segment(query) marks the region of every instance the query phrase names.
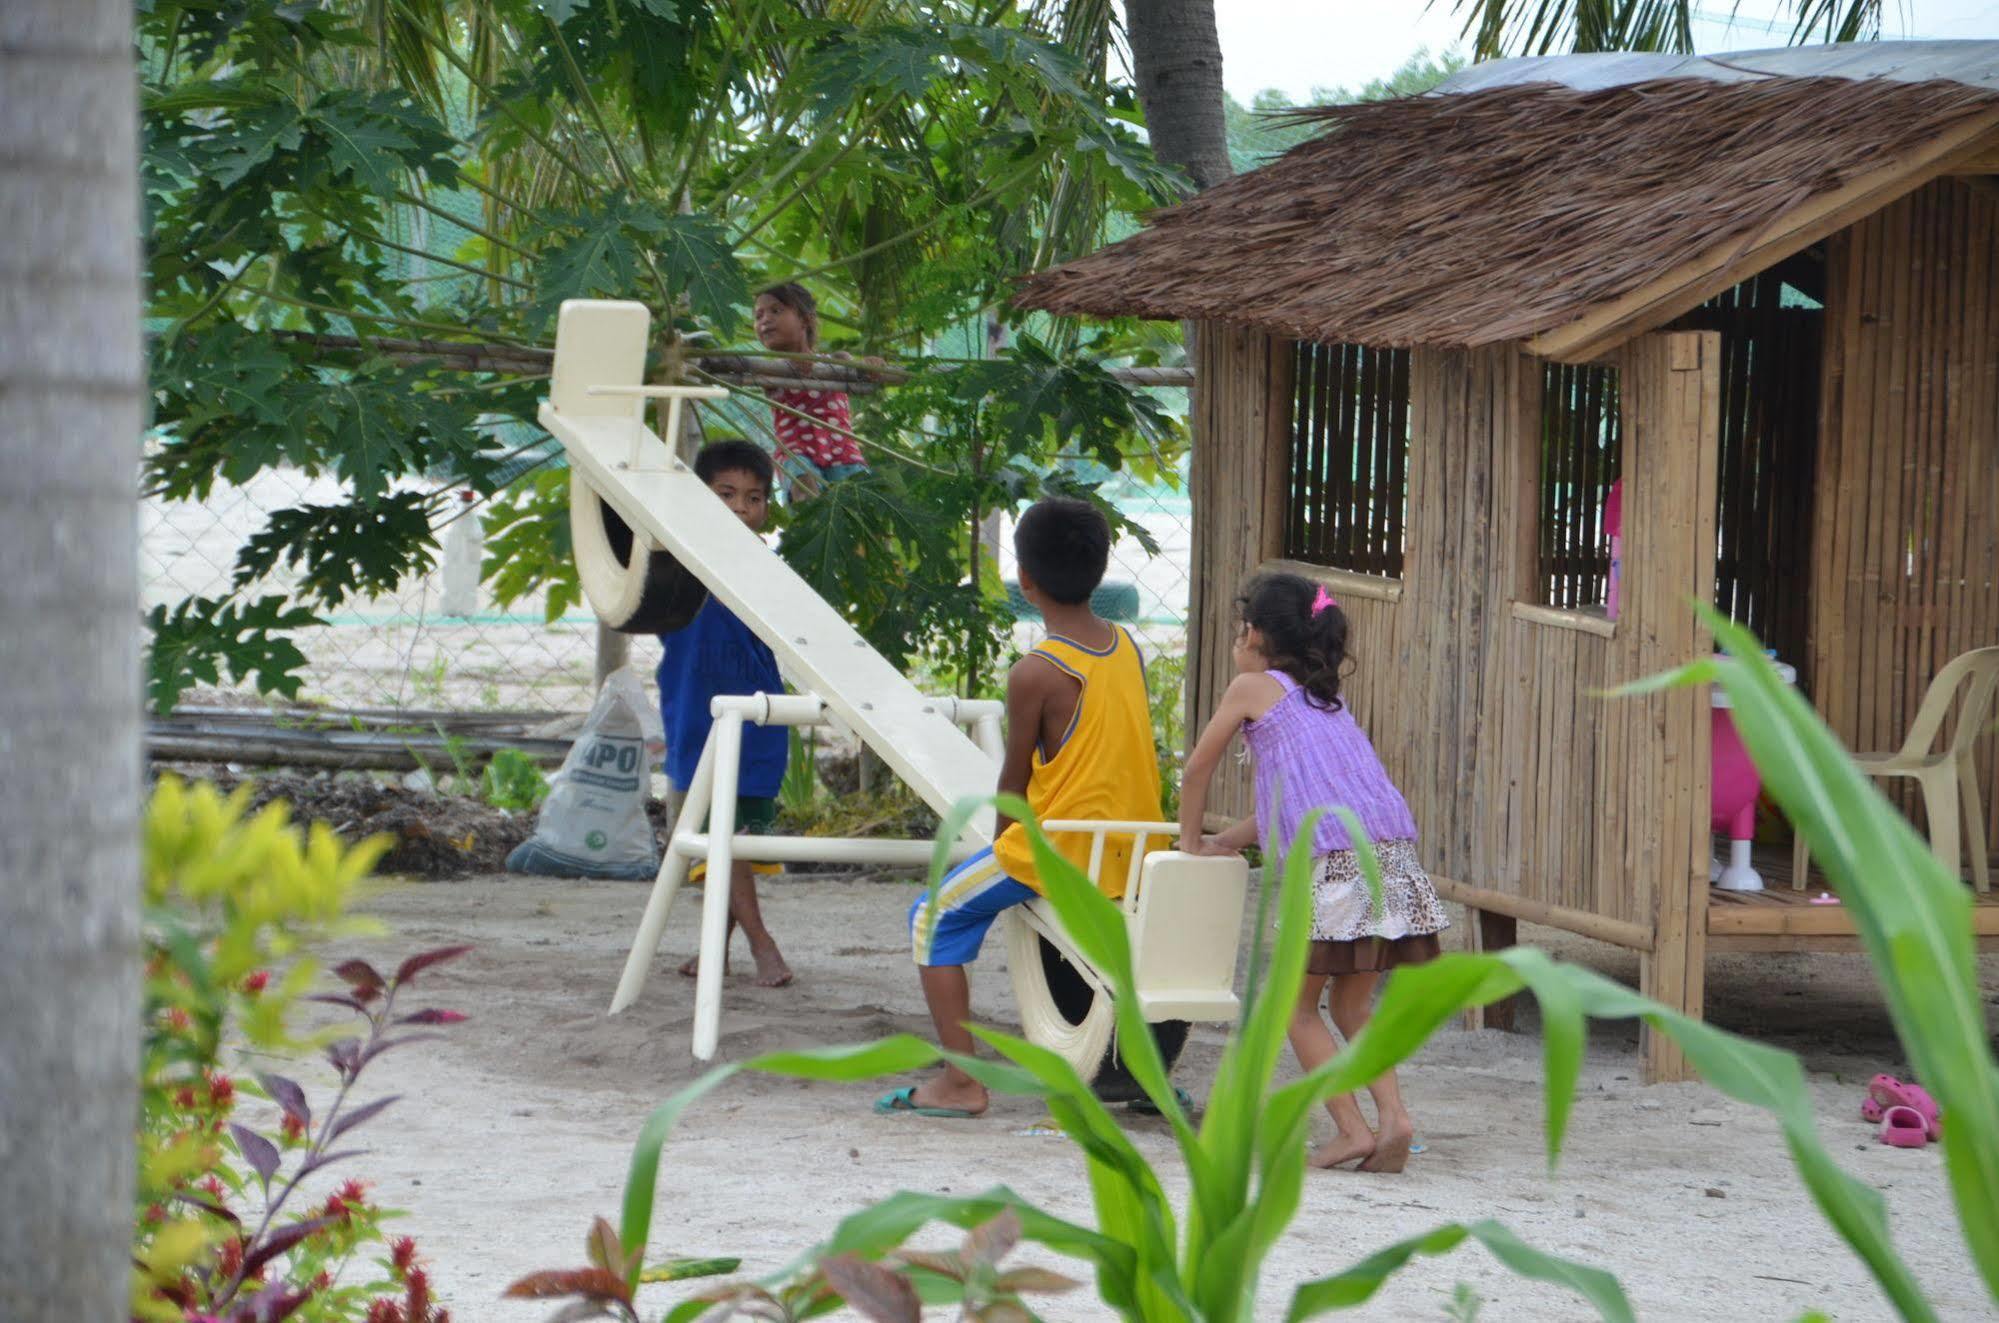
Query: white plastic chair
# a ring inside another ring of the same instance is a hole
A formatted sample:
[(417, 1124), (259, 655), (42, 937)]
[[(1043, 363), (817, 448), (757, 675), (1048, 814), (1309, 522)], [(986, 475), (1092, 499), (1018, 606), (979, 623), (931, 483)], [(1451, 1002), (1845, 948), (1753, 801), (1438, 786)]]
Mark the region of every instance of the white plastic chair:
[[(1901, 749), (1892, 753), (1855, 754), (1853, 759), (1861, 770), (1875, 777), (1910, 777), (1921, 786), (1932, 848), (1953, 875), (1961, 876), (1960, 823), (1963, 841), (1970, 847), (1973, 880), (1979, 893), (1990, 890), (1989, 850), (1973, 752), (1979, 737), (1991, 731), (1995, 694), (1999, 694), (1999, 646), (1971, 650), (1949, 661), (1930, 684)], [(1794, 844), (1793, 887), (1800, 890), (1807, 886), (1808, 848), (1802, 832)], [(1937, 747), (1944, 722), (1955, 705), (1958, 714), (1948, 741)]]

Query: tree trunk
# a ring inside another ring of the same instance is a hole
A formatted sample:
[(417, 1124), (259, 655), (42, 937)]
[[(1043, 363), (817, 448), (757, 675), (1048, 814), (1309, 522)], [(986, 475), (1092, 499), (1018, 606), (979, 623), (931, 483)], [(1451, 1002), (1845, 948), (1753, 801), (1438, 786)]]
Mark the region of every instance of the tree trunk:
[(1127, 0), (1126, 23), (1137, 86), (1153, 151), (1158, 160), (1183, 168), (1199, 191), (1233, 175), (1226, 135), (1221, 55), (1215, 17), (1215, 0)]
[(140, 709), (136, 487), (143, 384), (140, 338), (135, 82), (128, 0), (3, 0), (0, 12), (0, 204), (0, 486), (0, 856), (0, 1163), (13, 1194), (0, 1228), (0, 1319), (108, 1323), (128, 1317), (137, 1107)]

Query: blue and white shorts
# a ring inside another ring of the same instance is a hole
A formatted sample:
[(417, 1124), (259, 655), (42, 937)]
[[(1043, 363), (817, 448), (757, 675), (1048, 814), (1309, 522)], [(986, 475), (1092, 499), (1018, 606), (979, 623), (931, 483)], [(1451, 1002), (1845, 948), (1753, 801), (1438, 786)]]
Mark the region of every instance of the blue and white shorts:
[(1006, 910), (1037, 897), (1037, 892), (1005, 873), (989, 847), (961, 863), (940, 881), (935, 912), (931, 914), (928, 888), (917, 897), (910, 910), (909, 921), (914, 961), (921, 966), (958, 966), (975, 961), (990, 926)]

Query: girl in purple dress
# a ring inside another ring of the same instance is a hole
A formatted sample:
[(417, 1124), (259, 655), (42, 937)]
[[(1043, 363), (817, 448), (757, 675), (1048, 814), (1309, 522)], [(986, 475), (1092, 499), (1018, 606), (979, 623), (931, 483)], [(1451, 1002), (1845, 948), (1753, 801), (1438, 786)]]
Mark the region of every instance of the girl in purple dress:
[[(1307, 1072), (1333, 1056), (1337, 1045), (1319, 1009), (1329, 983), (1331, 1020), (1349, 1042), (1366, 1025), (1380, 979), (1396, 965), (1423, 962), (1439, 953), (1437, 935), (1448, 923), (1434, 887), (1416, 857), (1417, 831), (1410, 810), (1340, 696), (1341, 671), (1347, 659), (1347, 620), (1324, 586), (1296, 574), (1270, 573), (1252, 579), (1237, 602), (1241, 622), (1233, 653), (1237, 674), (1187, 760), (1181, 794), (1181, 850), (1199, 854), (1228, 853), (1263, 840), (1288, 848), (1311, 810), (1347, 807), (1358, 818), (1382, 866), (1382, 904), (1373, 904), (1345, 824), (1330, 811), (1320, 818), (1308, 847), (1313, 853), (1313, 923), (1307, 972), (1289, 1030), (1290, 1043)], [(1313, 1164), (1327, 1168), (1358, 1160), (1361, 1170), (1399, 1172), (1407, 1162), (1414, 1127), (1391, 1070), (1369, 1086), (1378, 1116), (1371, 1130), (1352, 1094), (1327, 1101), (1339, 1133), (1312, 1155)], [(1216, 836), (1203, 836), (1201, 826), (1211, 777), (1239, 731), (1254, 764), (1255, 814)]]

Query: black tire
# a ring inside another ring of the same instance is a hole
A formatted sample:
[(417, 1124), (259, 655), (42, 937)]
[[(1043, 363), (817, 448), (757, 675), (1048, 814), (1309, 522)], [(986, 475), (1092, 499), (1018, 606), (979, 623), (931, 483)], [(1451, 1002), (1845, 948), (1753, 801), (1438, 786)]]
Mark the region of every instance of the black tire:
[(572, 544), (582, 587), (599, 619), (611, 629), (628, 634), (657, 634), (677, 631), (690, 623), (709, 595), (698, 579), (665, 551), (651, 551), (635, 564), (636, 539), (630, 525), (577, 474), (573, 473), (570, 494)]
[[(1044, 938), (1038, 940), (1042, 970), (1057, 1010), (1071, 1024), (1081, 1024), (1092, 1008), (1096, 994), (1055, 947)], [(1122, 1062), (1114, 1041), (1093, 1073), (1082, 1071), (1100, 1100), (1112, 1104), (1131, 1102), (1145, 1097), (1143, 1090)], [(1190, 1023), (1183, 1021), (1161, 1021), (1150, 1026), (1168, 1072), (1173, 1069), (1189, 1035)]]

